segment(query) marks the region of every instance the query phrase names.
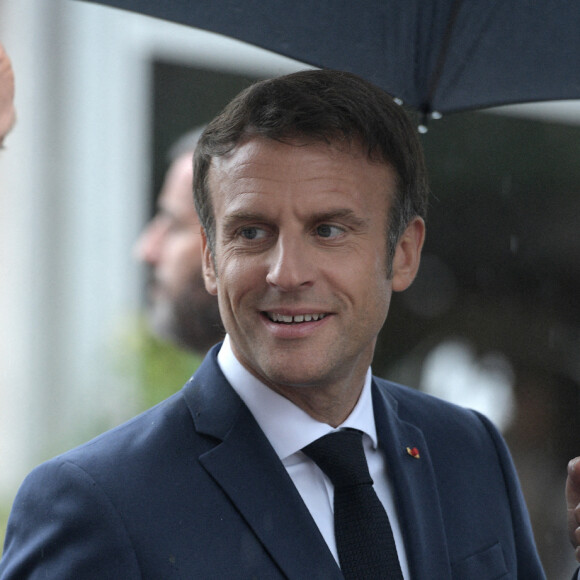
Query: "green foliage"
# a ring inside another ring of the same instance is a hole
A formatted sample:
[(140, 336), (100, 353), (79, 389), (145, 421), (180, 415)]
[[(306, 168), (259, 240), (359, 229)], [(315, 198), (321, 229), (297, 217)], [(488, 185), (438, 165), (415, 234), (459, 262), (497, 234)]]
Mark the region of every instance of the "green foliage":
[(10, 509), (9, 506), (3, 503), (0, 503), (0, 555), (2, 551), (2, 547), (4, 543), (5, 533)]
[[(141, 317), (131, 325), (131, 332), (124, 333), (122, 349), (125, 353), (128, 350), (136, 355), (137, 363), (136, 371), (139, 396), (139, 410), (145, 410), (170, 396), (180, 389), (196, 370), (202, 361), (203, 356), (185, 351), (165, 341), (160, 340), (151, 333), (146, 322)], [(122, 373), (130, 372), (122, 362)]]

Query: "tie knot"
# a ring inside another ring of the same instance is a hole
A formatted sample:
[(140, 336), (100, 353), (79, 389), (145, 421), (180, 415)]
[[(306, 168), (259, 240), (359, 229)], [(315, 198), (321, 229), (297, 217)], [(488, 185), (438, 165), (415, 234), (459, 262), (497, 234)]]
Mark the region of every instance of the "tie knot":
[(335, 488), (352, 486), (364, 484), (374, 484), (368, 469), (362, 441), (362, 431), (350, 429), (330, 433), (318, 439), (301, 450), (310, 457), (329, 478)]

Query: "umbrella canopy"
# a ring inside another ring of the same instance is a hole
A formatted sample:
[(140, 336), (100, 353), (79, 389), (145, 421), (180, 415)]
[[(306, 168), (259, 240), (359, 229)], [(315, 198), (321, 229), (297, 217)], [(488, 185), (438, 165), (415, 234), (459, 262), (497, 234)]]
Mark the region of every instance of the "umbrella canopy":
[(87, 0), (160, 18), (227, 35), (317, 67), (350, 71), (367, 79), (427, 116), (434, 112), (445, 113), (522, 102), (580, 98), (580, 2), (574, 0), (395, 0), (240, 0)]

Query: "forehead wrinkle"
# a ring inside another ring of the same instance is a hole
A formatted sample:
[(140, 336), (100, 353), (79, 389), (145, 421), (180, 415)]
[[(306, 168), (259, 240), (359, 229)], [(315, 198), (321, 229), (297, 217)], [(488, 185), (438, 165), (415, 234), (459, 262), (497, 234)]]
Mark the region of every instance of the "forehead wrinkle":
[[(278, 192), (282, 189), (287, 191), (287, 197), (292, 198), (296, 187), (306, 187), (313, 184), (321, 183), (325, 186), (311, 193), (317, 197), (328, 196), (351, 197), (358, 200), (363, 194), (358, 188), (358, 184), (346, 177), (334, 173), (328, 174), (318, 174), (310, 176), (306, 176), (297, 171), (289, 175), (285, 170), (276, 174), (253, 176), (255, 175), (237, 176), (235, 172), (229, 172), (228, 177), (233, 180), (233, 186), (226, 188), (222, 186), (221, 190), (224, 198), (231, 202), (236, 198), (267, 195)], [(218, 176), (215, 182), (219, 182)]]
[[(286, 157), (281, 165), (274, 167), (269, 159), (263, 159), (261, 154), (257, 154), (253, 148), (246, 149), (247, 142), (236, 147), (233, 151), (226, 155), (212, 159), (210, 167), (210, 176), (213, 172), (216, 179), (226, 175), (238, 181), (258, 179), (275, 183), (293, 184), (319, 181), (328, 179), (327, 159), (336, 157), (337, 152), (330, 148), (321, 155), (308, 156), (306, 168), (314, 173), (306, 176), (302, 170), (304, 166), (302, 158)], [(332, 171), (331, 176), (340, 181), (348, 180), (348, 175), (340, 176)], [(317, 171), (318, 166), (324, 167), (322, 172)], [(288, 147), (300, 147), (295, 145), (287, 144)], [(260, 171), (266, 167), (265, 174)]]
[(365, 196), (355, 183), (340, 188), (344, 181), (339, 178), (333, 183), (328, 183), (328, 177), (318, 175), (305, 179), (300, 177), (291, 179), (284, 177), (261, 177), (257, 179), (251, 177), (239, 178), (233, 177), (234, 182), (224, 188), (222, 183), (220, 189), (223, 201), (227, 207), (226, 213), (266, 219), (275, 208), (268, 204), (268, 196), (285, 192), (281, 199), (285, 199), (278, 209), (283, 210), (282, 205), (299, 215), (303, 213), (304, 207), (296, 206), (294, 200), (300, 197), (303, 191), (295, 188), (307, 183), (320, 182), (324, 184), (323, 188), (311, 191), (309, 197), (312, 202), (309, 206), (311, 214), (310, 220), (350, 219), (353, 223), (361, 220), (356, 211), (351, 205), (351, 201), (357, 204), (364, 202)]
[[(213, 158), (208, 176), (210, 188), (214, 196), (219, 190), (222, 201), (234, 213), (237, 205), (241, 211), (246, 202), (252, 204), (262, 204), (268, 194), (287, 193), (287, 201), (291, 203), (295, 193), (300, 196), (300, 191), (296, 189), (303, 186), (306, 190), (313, 186), (312, 194), (323, 202), (326, 197), (326, 206), (332, 210), (332, 205), (343, 206), (339, 199), (347, 197), (364, 203), (365, 192), (360, 190), (360, 185), (352, 180), (349, 172), (330, 168), (326, 162), (329, 157), (339, 157), (342, 152), (324, 148), (321, 155), (316, 155), (306, 158), (306, 165), (301, 156), (296, 157), (292, 155), (283, 158), (279, 164), (274, 166), (267, 150), (264, 154), (259, 148), (257, 153), (253, 143), (244, 143), (226, 156)], [(388, 185), (393, 179), (389, 165), (384, 167), (390, 170), (384, 180), (385, 194), (390, 193)], [(385, 195), (385, 212), (388, 212), (392, 195)], [(319, 182), (325, 185), (321, 189), (314, 185)], [(351, 151), (349, 157), (360, 158)], [(256, 139), (256, 146), (260, 145), (261, 139)]]

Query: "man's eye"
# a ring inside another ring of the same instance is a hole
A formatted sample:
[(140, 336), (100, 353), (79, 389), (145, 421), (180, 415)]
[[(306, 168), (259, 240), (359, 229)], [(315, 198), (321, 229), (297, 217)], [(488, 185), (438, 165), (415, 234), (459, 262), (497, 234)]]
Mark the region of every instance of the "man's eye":
[(345, 232), (340, 227), (327, 224), (323, 224), (316, 227), (316, 233), (317, 235), (323, 238), (333, 238), (338, 236)]
[(241, 237), (248, 240), (255, 240), (263, 238), (266, 232), (262, 229), (257, 227), (246, 227), (242, 229), (241, 228), (240, 233)]

